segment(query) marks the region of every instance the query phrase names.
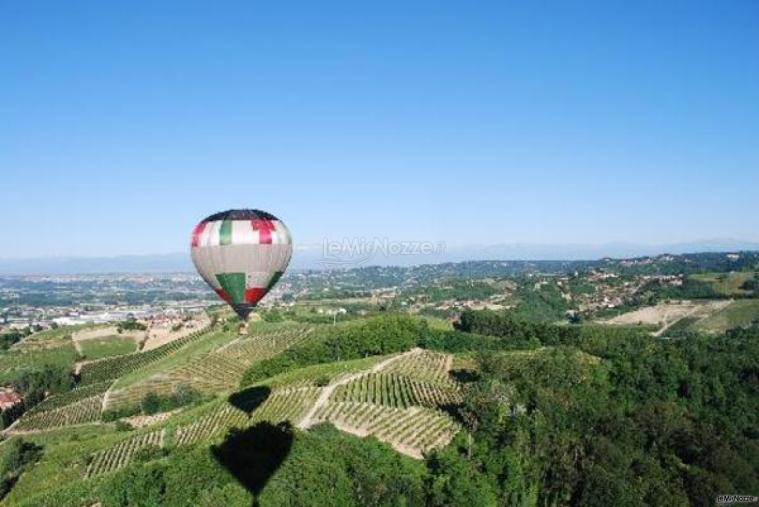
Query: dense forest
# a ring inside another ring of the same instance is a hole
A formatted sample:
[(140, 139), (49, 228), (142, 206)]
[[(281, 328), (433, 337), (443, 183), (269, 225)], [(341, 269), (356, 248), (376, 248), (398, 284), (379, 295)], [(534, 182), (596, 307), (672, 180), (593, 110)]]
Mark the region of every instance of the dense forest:
[[(472, 439), (433, 457), (430, 473), (460, 482), (463, 470), (479, 479), (479, 491), (462, 500), (474, 505), (487, 505), (492, 498), (508, 504), (635, 505), (711, 505), (720, 492), (759, 491), (759, 329), (736, 330), (716, 338), (693, 336), (678, 340), (658, 340), (633, 332), (611, 332), (604, 328), (556, 327), (522, 323), (488, 312), (474, 312), (464, 315), (461, 327), (557, 345), (518, 359), (512, 352), (478, 355), (479, 378), (472, 384), (461, 413), (473, 434)], [(454, 485), (448, 493), (460, 495)]]

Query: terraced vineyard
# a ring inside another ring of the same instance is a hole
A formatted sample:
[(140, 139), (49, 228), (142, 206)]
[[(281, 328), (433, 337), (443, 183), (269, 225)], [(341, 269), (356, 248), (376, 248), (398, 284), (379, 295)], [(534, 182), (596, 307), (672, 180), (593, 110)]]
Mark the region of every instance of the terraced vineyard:
[(413, 377), (416, 380), (453, 385), (456, 385), (451, 379), (448, 372), (451, 368), (452, 358), (449, 354), (426, 350), (419, 350), (417, 353), (405, 355), (385, 368), (383, 372), (391, 373), (393, 372)]
[(321, 389), (317, 387), (293, 387), (274, 390), (264, 403), (253, 412), (251, 422), (267, 421), (275, 423), (287, 420), (294, 422), (300, 419), (313, 404), (317, 398)]
[(256, 362), (273, 356), (306, 338), (312, 329), (305, 327), (298, 327), (265, 332), (249, 337), (236, 340), (217, 350), (196, 358), (189, 363), (167, 373), (156, 375), (145, 381), (109, 393), (106, 405), (108, 409), (137, 404), (149, 392), (164, 395), (168, 395), (181, 383), (203, 392), (213, 392), (226, 391), (236, 388), (246, 369)]
[(227, 403), (223, 403), (216, 409), (194, 422), (176, 428), (174, 440), (176, 445), (186, 445), (210, 440), (217, 436), (225, 434), (227, 430), (233, 427), (246, 427), (249, 416), (243, 411)]
[(460, 425), (444, 412), (420, 407), (398, 408), (359, 402), (330, 401), (317, 412), (316, 417), (318, 421), (329, 421), (341, 430), (362, 436), (371, 435), (390, 444), (399, 451), (418, 458), (431, 449), (445, 445), (461, 430)]
[(209, 328), (204, 328), (152, 350), (112, 357), (84, 364), (80, 370), (81, 384), (90, 384), (115, 379), (165, 357), (175, 352), (184, 346), (206, 334)]
[(95, 422), (99, 420), (101, 413), (103, 394), (99, 394), (77, 401), (65, 406), (48, 410), (37, 411), (26, 414), (13, 426), (14, 430), (22, 431), (37, 430), (42, 430), (77, 424)]
[(417, 458), (430, 449), (447, 444), (461, 428), (442, 408), (463, 401), (459, 385), (449, 377), (448, 373), (452, 360), (451, 355), (415, 349), (394, 358), (390, 358), (365, 372), (338, 379), (332, 385), (332, 391), (325, 403), (318, 407), (308, 424), (327, 420), (341, 429), (359, 435), (372, 435), (392, 445), (401, 452)]
[(95, 395), (104, 393), (110, 387), (111, 381), (104, 382), (92, 384), (77, 388), (67, 392), (50, 396), (29, 410), (27, 414), (59, 408)]
[[(176, 426), (173, 433), (173, 445), (180, 446), (195, 444), (201, 442), (210, 442), (225, 435), (228, 430), (235, 427), (243, 428), (260, 421), (280, 422), (286, 420), (296, 421), (312, 404), (320, 390), (316, 387), (291, 388), (276, 389), (259, 408), (255, 409), (252, 418), (245, 412), (226, 402), (220, 404), (192, 422)], [(133, 437), (94, 454), (86, 473), (87, 477), (117, 470), (127, 465), (137, 451), (150, 445), (163, 446), (164, 437), (170, 429), (165, 428)]]
[(462, 400), (459, 388), (450, 381), (440, 384), (418, 381), (411, 377), (405, 375), (393, 373), (387, 373), (383, 372), (366, 374), (348, 384), (337, 387), (330, 399), (334, 401), (348, 401), (369, 403), (404, 408), (420, 405), (433, 408), (458, 403)]
[(162, 447), (164, 430), (158, 430), (147, 433), (142, 433), (108, 448), (93, 454), (85, 474), (87, 478), (101, 474), (115, 471), (126, 466), (138, 451), (144, 448), (151, 446)]

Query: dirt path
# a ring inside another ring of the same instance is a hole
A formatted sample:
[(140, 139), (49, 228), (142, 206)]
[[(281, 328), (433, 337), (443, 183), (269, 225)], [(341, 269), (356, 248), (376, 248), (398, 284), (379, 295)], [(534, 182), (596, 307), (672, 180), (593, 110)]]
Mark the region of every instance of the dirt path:
[(651, 334), (655, 337), (659, 337), (665, 332), (673, 325), (683, 319), (690, 317), (699, 311), (699, 307), (694, 307), (694, 308), (682, 315), (675, 319), (668, 321), (664, 320), (664, 325), (657, 331)]
[(114, 380), (108, 388), (103, 395), (103, 397), (101, 407), (101, 415), (106, 410), (110, 392), (115, 382)]
[(445, 372), (444, 372), (446, 376), (450, 375), (453, 365), (453, 354), (447, 354), (446, 357), (445, 368)]
[(659, 337), (665, 333), (668, 329), (681, 320), (692, 316), (699, 313), (708, 312), (708, 313), (701, 316), (704, 318), (709, 315), (721, 311), (734, 301), (731, 298), (730, 300), (717, 302), (696, 306), (685, 314), (679, 317), (669, 321), (665, 321), (663, 326), (657, 331), (651, 334), (655, 337)]
[(326, 403), (333, 392), (338, 386), (346, 384), (368, 373), (375, 373), (383, 369), (392, 363), (400, 359), (409, 355), (420, 353), (423, 350), (419, 348), (413, 348), (407, 352), (391, 357), (380, 362), (368, 369), (357, 372), (343, 377), (335, 381), (324, 387), (314, 404), (296, 426), (302, 430), (306, 429), (314, 423), (313, 419), (318, 410)]
[(143, 346), (140, 351), (143, 352), (151, 350), (181, 338), (196, 331), (207, 328), (210, 324), (210, 319), (205, 316), (194, 320), (192, 327), (184, 327), (177, 331), (173, 331), (169, 325), (151, 326), (145, 333), (145, 340)]

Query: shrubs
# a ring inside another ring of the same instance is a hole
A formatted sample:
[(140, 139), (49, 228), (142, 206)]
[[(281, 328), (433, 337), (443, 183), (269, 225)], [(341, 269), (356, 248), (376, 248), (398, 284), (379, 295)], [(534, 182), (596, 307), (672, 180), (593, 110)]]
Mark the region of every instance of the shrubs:
[(125, 474), (117, 476), (104, 490), (101, 503), (103, 507), (118, 507), (163, 505), (162, 499), (166, 488), (163, 469), (134, 467), (128, 470)]
[(178, 384), (171, 395), (167, 396), (160, 396), (153, 392), (148, 392), (141, 401), (140, 405), (143, 413), (147, 415), (152, 415), (161, 412), (165, 412), (187, 405), (192, 404), (202, 399), (202, 395), (197, 391), (191, 387), (185, 384)]
[(0, 499), (6, 496), (27, 466), (32, 463), (36, 462), (40, 457), (42, 453), (42, 447), (38, 446), (32, 442), (28, 442), (20, 438), (13, 438), (4, 447), (0, 456)]
[(108, 409), (103, 411), (101, 415), (101, 419), (105, 422), (111, 422), (121, 418), (136, 415), (140, 412), (140, 407), (136, 406), (128, 406), (124, 407), (120, 407), (119, 409)]
[(147, 329), (147, 325), (140, 322), (133, 318), (129, 318), (126, 320), (118, 323), (116, 327), (118, 333), (122, 333), (124, 331), (144, 331)]
[(118, 420), (120, 421), (116, 421), (115, 428), (117, 431), (122, 432), (132, 431), (134, 429), (131, 424), (128, 423), (124, 421)]
[(143, 398), (141, 402), (141, 408), (143, 413), (147, 415), (152, 415), (160, 411), (161, 405), (161, 398), (157, 394), (153, 392), (148, 392)]
[(138, 405), (130, 405), (122, 406), (116, 409), (110, 409), (103, 411), (101, 417), (103, 421), (110, 422), (122, 418), (140, 414), (151, 415), (172, 410), (184, 406), (196, 403), (204, 399), (200, 392), (185, 384), (178, 384), (170, 395), (166, 396), (162, 396), (152, 391), (145, 394)]
[(9, 349), (11, 346), (21, 340), (25, 335), (19, 331), (15, 330), (11, 330), (0, 335), (0, 349), (5, 350)]

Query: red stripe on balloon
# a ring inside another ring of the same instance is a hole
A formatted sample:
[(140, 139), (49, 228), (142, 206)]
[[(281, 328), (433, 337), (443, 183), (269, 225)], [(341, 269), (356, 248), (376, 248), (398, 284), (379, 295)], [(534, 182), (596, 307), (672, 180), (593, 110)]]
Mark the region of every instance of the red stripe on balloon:
[(253, 230), (259, 231), (259, 244), (272, 244), (272, 239), (271, 232), (275, 230), (274, 225), (271, 220), (263, 219), (252, 219), (251, 223)]
[(193, 231), (192, 236), (191, 247), (199, 247), (200, 237), (204, 230), (208, 222), (203, 221), (203, 222), (198, 223)]
[(254, 305), (258, 303), (264, 296), (267, 292), (265, 288), (249, 288), (245, 290), (245, 299), (246, 303), (252, 304)]
[(232, 299), (228, 292), (226, 290), (222, 289), (214, 289), (218, 296), (228, 303), (232, 304)]

